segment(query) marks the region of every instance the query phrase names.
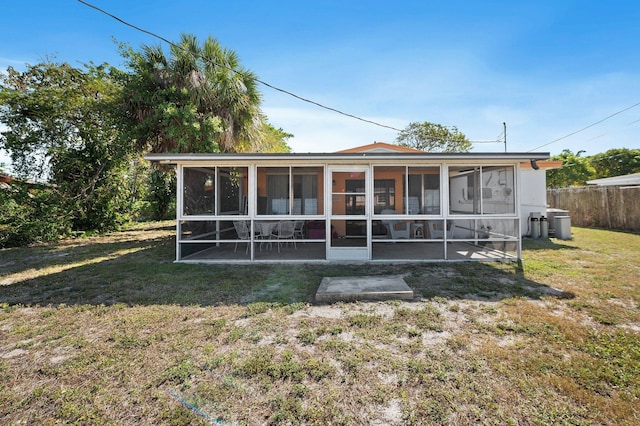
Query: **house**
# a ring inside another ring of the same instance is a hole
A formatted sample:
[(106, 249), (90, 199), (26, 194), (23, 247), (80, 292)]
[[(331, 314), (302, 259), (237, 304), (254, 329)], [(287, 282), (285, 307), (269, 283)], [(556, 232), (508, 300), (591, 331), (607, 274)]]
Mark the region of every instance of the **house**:
[(10, 185), (13, 179), (12, 177), (8, 175), (1, 172), (0, 173), (0, 189), (3, 190), (8, 190), (12, 187)]
[(20, 184), (24, 185), (29, 188), (40, 188), (44, 187), (51, 186), (50, 184), (36, 182), (30, 179), (24, 179), (16, 178), (12, 176), (2, 172), (0, 172), (0, 190), (10, 190), (12, 186), (16, 184)]
[[(177, 218), (176, 261), (182, 262), (367, 261), (443, 261), (520, 259), (521, 254), (521, 235), (526, 232), (526, 222), (531, 208), (546, 208), (545, 172), (539, 165), (550, 158), (548, 153), (431, 153), (379, 142), (334, 153), (240, 154), (149, 154), (146, 159), (177, 166)], [(524, 198), (528, 206), (521, 206)]]
[(586, 183), (590, 185), (603, 186), (614, 186), (627, 187), (636, 186), (640, 185), (640, 173), (635, 173), (633, 174), (623, 175), (619, 176), (597, 179), (587, 181)]
[(557, 209), (549, 209), (547, 199), (546, 176), (546, 171), (562, 167), (562, 160), (541, 160), (520, 163), (521, 192), (520, 190), (520, 223), (522, 235), (531, 235), (531, 231), (529, 221), (532, 216), (538, 218), (545, 216), (550, 219), (549, 222), (550, 229), (553, 230), (553, 223), (552, 216), (558, 213)]

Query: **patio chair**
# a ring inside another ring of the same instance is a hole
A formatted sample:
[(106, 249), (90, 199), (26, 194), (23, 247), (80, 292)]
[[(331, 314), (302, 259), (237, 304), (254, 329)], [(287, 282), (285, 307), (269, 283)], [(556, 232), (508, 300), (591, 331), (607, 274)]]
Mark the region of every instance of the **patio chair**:
[[(387, 228), (392, 239), (403, 239), (401, 238), (409, 239), (411, 231), (410, 226), (410, 222), (406, 221), (396, 220), (391, 220), (387, 219), (381, 221)], [(381, 212), (381, 214), (386, 215), (393, 214), (397, 214), (395, 210), (386, 209)]]
[[(239, 240), (247, 241), (247, 247), (245, 253), (248, 253), (250, 241), (250, 232), (249, 227), (246, 221), (232, 221)], [(238, 241), (236, 241), (235, 246), (234, 252), (237, 252)]]
[[(428, 231), (431, 238), (436, 239), (440, 239), (444, 238), (445, 232), (443, 228), (443, 221), (427, 221), (428, 225)], [(447, 239), (452, 239), (454, 234), (455, 227), (452, 221), (448, 220), (446, 224), (446, 235)]]
[(282, 243), (288, 244), (289, 240), (293, 241), (294, 249), (298, 250), (297, 249), (295, 237), (295, 221), (287, 221), (280, 221), (276, 230), (276, 236), (278, 240), (278, 252), (280, 252), (280, 248)]
[(294, 232), (294, 238), (297, 239), (297, 238), (304, 239), (304, 229), (305, 221), (303, 220), (297, 220), (295, 221)]

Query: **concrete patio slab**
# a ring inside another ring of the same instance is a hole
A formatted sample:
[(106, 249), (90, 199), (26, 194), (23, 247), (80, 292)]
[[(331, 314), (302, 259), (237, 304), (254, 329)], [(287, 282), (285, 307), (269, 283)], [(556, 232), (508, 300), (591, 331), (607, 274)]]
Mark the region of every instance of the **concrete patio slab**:
[(316, 302), (323, 303), (331, 303), (339, 301), (378, 300), (387, 300), (396, 299), (409, 300), (414, 298), (413, 290), (409, 287), (400, 275), (392, 276), (373, 276), (351, 277), (327, 277), (323, 278), (315, 296)]

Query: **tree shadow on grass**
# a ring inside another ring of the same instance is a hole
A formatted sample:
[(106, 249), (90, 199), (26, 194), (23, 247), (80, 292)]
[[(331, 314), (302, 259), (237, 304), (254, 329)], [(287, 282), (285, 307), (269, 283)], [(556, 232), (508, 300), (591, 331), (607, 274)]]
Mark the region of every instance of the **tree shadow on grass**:
[(573, 298), (574, 294), (542, 284), (527, 278), (521, 262), (477, 263), (467, 262), (463, 263), (434, 265), (434, 269), (421, 275), (418, 273), (406, 279), (410, 286), (425, 298), (468, 299), (473, 300), (496, 301), (508, 298), (519, 297), (530, 299), (540, 299), (544, 297), (552, 297), (564, 299)]
[(0, 302), (12, 305), (110, 305), (120, 303), (131, 305), (184, 305), (215, 306), (264, 302), (288, 304), (293, 303), (313, 303), (316, 291), (323, 277), (379, 275), (402, 275), (418, 299), (439, 297), (451, 299), (494, 300), (515, 297), (538, 299), (542, 297), (569, 298), (573, 295), (527, 279), (519, 262), (480, 263), (475, 262), (437, 263), (301, 264), (249, 264), (225, 265), (172, 263), (176, 241), (171, 229), (162, 234), (136, 231), (93, 240), (68, 241), (36, 247), (2, 251), (4, 269), (0, 275)]

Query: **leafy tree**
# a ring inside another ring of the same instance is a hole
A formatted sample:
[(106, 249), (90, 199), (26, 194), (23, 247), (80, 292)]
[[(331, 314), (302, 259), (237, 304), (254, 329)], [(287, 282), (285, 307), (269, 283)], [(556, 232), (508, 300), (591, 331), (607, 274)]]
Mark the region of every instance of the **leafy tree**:
[(15, 180), (10, 185), (0, 186), (0, 248), (57, 240), (60, 236), (69, 234), (71, 230), (71, 223), (69, 216), (60, 203), (57, 192), (52, 187), (42, 186), (34, 186), (30, 188), (28, 184)]
[(150, 218), (154, 220), (162, 220), (169, 218), (169, 211), (171, 204), (175, 201), (176, 183), (175, 173), (171, 171), (168, 172), (158, 168), (152, 168), (149, 173), (149, 190), (147, 194), (147, 199), (150, 204)]
[(282, 148), (283, 139), (273, 140), (274, 134), (266, 124), (266, 120), (260, 109), (261, 96), (257, 89), (256, 75), (241, 67), (236, 53), (221, 46), (215, 38), (209, 37), (201, 45), (193, 35), (183, 34), (179, 43), (172, 45), (168, 57), (159, 46), (143, 46), (141, 52), (136, 52), (125, 45), (121, 45), (121, 53), (127, 60), (127, 65), (131, 72), (124, 81), (123, 101), (128, 135), (134, 141), (139, 152), (215, 152), (266, 151)]
[(562, 160), (562, 168), (547, 171), (547, 186), (553, 188), (558, 188), (574, 186), (581, 186), (586, 185), (586, 181), (594, 178), (595, 174), (595, 170), (591, 165), (588, 157), (580, 157), (584, 151), (579, 151), (575, 154), (568, 149), (564, 149), (561, 154), (551, 157), (551, 160)]
[(590, 163), (594, 168), (596, 173), (594, 178), (602, 178), (619, 176), (636, 173), (640, 172), (640, 149), (616, 148), (618, 149), (611, 149), (603, 153), (600, 153), (590, 157)]
[(446, 127), (439, 124), (428, 122), (413, 122), (400, 132), (395, 141), (400, 145), (430, 152), (469, 152), (473, 146), (464, 134), (460, 132), (456, 127)]
[(123, 192), (126, 167), (131, 150), (127, 144), (123, 144), (116, 125), (118, 117), (112, 113), (120, 110), (112, 104), (119, 96), (119, 72), (106, 64), (99, 65), (87, 64), (83, 69), (75, 68), (66, 63), (55, 63), (50, 61), (28, 66), (23, 73), (8, 67), (7, 74), (0, 74), (0, 119), (8, 128), (0, 134), (0, 147), (10, 153), (14, 171), (20, 177), (30, 177), (50, 183), (49, 190), (54, 193), (61, 210), (67, 212), (74, 230), (103, 230), (112, 229), (125, 220), (130, 200)]
[(290, 148), (286, 141), (294, 135), (286, 132), (281, 128), (277, 129), (265, 120), (262, 126), (262, 138), (259, 146), (250, 146), (248, 145), (240, 146), (238, 150), (240, 152), (250, 152), (255, 151), (267, 153), (281, 153), (290, 152)]
[[(134, 141), (138, 153), (157, 152), (286, 152), (290, 150), (286, 142), (291, 135), (270, 125), (260, 109), (261, 96), (257, 88), (257, 80), (254, 74), (240, 66), (239, 59), (235, 51), (223, 48), (215, 38), (209, 37), (201, 45), (193, 35), (183, 34), (179, 42), (170, 48), (169, 55), (165, 54), (160, 46), (143, 46), (141, 51), (137, 52), (125, 45), (120, 46), (121, 53), (126, 59), (130, 73), (125, 75), (122, 101), (124, 116), (124, 137)], [(173, 171), (158, 169), (150, 172), (149, 193), (148, 197), (150, 217), (164, 219), (173, 200), (175, 176)]]

